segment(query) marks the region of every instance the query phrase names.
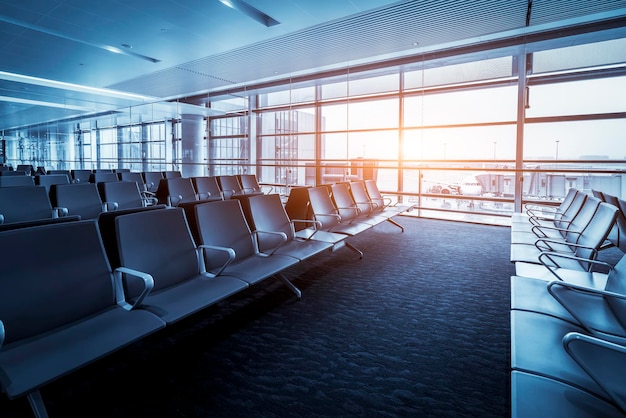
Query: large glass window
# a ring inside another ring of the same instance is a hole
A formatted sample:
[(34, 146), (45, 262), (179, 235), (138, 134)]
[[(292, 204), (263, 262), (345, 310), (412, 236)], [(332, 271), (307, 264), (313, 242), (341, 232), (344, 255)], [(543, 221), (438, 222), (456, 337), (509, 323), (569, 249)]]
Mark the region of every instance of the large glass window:
[(418, 95), (406, 97), (404, 101), (404, 127), (419, 126), (437, 126), (457, 124), (468, 124), (504, 122), (514, 122), (516, 118), (517, 86), (506, 86), (506, 87), (475, 89)]
[(583, 80), (538, 85), (530, 86), (529, 91), (529, 107), (526, 113), (527, 117), (537, 117), (596, 114), (626, 111), (626, 100), (623, 93), (626, 89), (626, 77), (611, 77), (599, 79)]
[[(256, 173), (260, 181), (285, 192), (292, 185), (309, 185), (359, 179), (375, 179), (383, 191), (393, 199), (417, 205), (412, 215), (506, 224), (509, 215), (526, 200), (560, 200), (569, 187), (604, 188), (617, 195), (624, 195), (626, 108), (626, 41), (610, 31), (483, 50), (449, 56), (447, 51), (429, 60), (424, 56), (406, 57), (385, 68), (379, 62), (338, 69), (260, 85), (236, 87), (223, 92), (188, 99), (212, 116), (207, 119), (206, 164), (202, 171), (211, 175)], [(181, 108), (191, 104), (175, 102), (163, 107), (154, 105), (123, 110), (103, 116), (25, 127), (2, 133), (7, 143), (7, 160), (12, 164), (46, 165), (50, 168), (125, 168), (148, 171), (178, 169), (183, 165)], [(519, 77), (519, 62), (527, 64), (526, 73)]]

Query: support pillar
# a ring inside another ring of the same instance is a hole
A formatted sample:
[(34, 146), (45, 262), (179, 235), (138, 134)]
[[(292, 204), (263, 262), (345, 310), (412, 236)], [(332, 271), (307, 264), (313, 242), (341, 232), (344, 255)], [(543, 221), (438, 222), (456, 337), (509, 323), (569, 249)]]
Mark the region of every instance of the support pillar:
[(196, 115), (184, 114), (181, 116), (182, 152), (182, 163), (181, 172), (183, 177), (204, 176), (205, 153), (204, 142), (204, 137), (205, 127), (203, 115)]

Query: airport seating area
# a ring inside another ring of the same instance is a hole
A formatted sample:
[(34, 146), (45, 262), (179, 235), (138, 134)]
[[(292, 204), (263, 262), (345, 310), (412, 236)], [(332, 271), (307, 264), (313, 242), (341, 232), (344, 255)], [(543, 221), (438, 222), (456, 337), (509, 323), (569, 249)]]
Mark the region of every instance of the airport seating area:
[(515, 265), (515, 274), (511, 278), (511, 416), (520, 418), (540, 416), (561, 417), (626, 417), (626, 395), (623, 377), (626, 366), (626, 286), (626, 255), (613, 265), (599, 260), (599, 255), (608, 248), (624, 252), (624, 211), (626, 204), (624, 200), (595, 191), (590, 194), (572, 188), (560, 206), (527, 205), (524, 213), (516, 214), (511, 221), (511, 260)]
[[(125, 171), (106, 177), (83, 173), (49, 173), (30, 176), (26, 172), (6, 178), (31, 178), (33, 184), (0, 187), (0, 251), (16, 255), (3, 264), (11, 274), (0, 282), (0, 386), (9, 399), (27, 397), (35, 416), (48, 416), (40, 389), (51, 382), (269, 279), (276, 279), (298, 299), (304, 296), (290, 276), (291, 268), (324, 252), (333, 252), (345, 246), (363, 259), (363, 253), (351, 240), (386, 222), (404, 231), (395, 218), (412, 207), (393, 205), (377, 190), (376, 182), (356, 180), (312, 187), (294, 187), (288, 196), (262, 192), (262, 186), (222, 190), (219, 177), (186, 178), (173, 172), (146, 175)], [(626, 200), (595, 190), (590, 193), (571, 188), (560, 206), (529, 204), (511, 218), (510, 257), (516, 272), (510, 279), (511, 411), (513, 417), (550, 416), (559, 417), (626, 416), (625, 395), (621, 377), (626, 366), (626, 287), (626, 255), (613, 265), (600, 260), (603, 250), (626, 250)], [(85, 298), (71, 298), (69, 289), (84, 288)], [(147, 189), (155, 177), (159, 181), (154, 193)], [(28, 253), (16, 252), (11, 248), (29, 248)], [(27, 301), (36, 300), (37, 313)], [(25, 262), (32, 256), (41, 263)], [(68, 245), (55, 246), (61, 240)]]
[[(243, 187), (234, 193), (232, 188), (215, 193), (194, 189), (203, 181), (183, 177), (174, 173), (162, 173), (153, 197), (142, 192), (149, 192), (150, 176), (141, 175), (143, 183), (128, 178), (130, 172), (74, 172), (42, 174), (39, 177), (62, 176), (66, 181), (45, 185), (26, 173), (10, 177), (31, 178), (33, 185), (0, 187), (0, 213), (5, 221), (0, 225), (0, 252), (13, 255), (3, 258), (3, 278), (0, 282), (0, 387), (10, 400), (26, 396), (36, 417), (46, 417), (47, 413), (40, 389), (47, 384), (269, 278), (276, 278), (300, 299), (302, 294), (289, 277), (290, 268), (324, 251), (335, 251), (344, 246), (352, 249), (362, 258), (364, 254), (346, 240), (388, 220), (403, 230), (392, 218), (411, 208), (389, 205), (377, 190), (376, 185), (357, 181), (326, 186), (301, 188), (286, 200), (302, 218), (290, 217), (279, 195), (263, 192), (261, 187)], [(212, 178), (212, 184), (228, 184)], [(28, 212), (18, 210), (28, 206)]]

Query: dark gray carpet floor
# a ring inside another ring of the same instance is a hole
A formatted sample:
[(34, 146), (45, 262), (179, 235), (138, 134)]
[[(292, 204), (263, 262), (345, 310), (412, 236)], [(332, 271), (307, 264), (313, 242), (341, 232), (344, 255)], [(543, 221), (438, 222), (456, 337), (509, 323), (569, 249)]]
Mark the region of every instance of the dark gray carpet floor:
[[(89, 417), (503, 417), (510, 415), (510, 330), (509, 319), (510, 295), (509, 279), (515, 268), (509, 261), (510, 228), (401, 217), (406, 233), (387, 223), (350, 240), (366, 254), (362, 261), (347, 248), (319, 255), (287, 271), (287, 275), (304, 293), (300, 302), (277, 281), (271, 279), (49, 385), (41, 391), (51, 417)], [(25, 398), (10, 402), (0, 397), (0, 416), (13, 418), (33, 416)]]

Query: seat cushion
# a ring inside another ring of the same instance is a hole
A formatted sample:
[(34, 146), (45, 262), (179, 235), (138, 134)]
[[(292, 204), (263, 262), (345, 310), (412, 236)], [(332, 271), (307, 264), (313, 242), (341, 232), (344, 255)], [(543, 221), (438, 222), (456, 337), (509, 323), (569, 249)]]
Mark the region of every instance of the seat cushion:
[(144, 310), (127, 311), (116, 305), (93, 315), (72, 323), (46, 334), (3, 346), (0, 356), (0, 382), (10, 399), (18, 397), (74, 370), (121, 348), (165, 326), (165, 322), (153, 314)]

